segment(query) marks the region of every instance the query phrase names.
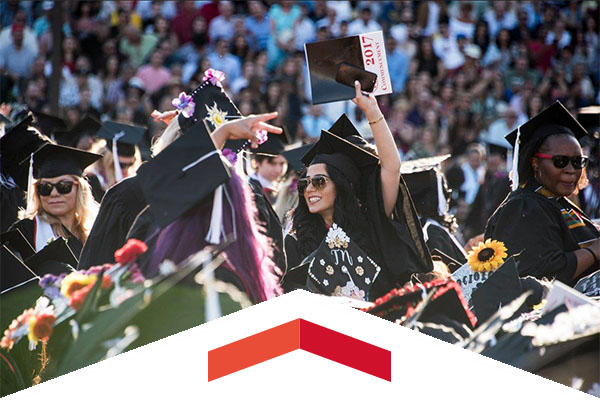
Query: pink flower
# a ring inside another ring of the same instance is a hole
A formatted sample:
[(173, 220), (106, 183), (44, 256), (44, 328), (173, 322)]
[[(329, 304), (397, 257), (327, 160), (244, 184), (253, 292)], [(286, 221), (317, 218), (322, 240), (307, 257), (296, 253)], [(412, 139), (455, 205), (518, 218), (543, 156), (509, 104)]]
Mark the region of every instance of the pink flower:
[(223, 156), (232, 164), (235, 164), (237, 160), (237, 153), (228, 148), (224, 148), (222, 151)]
[(223, 87), (221, 81), (225, 80), (225, 73), (221, 71), (210, 68), (204, 72), (203, 82), (208, 81), (213, 85), (221, 88)]
[(268, 139), (268, 132), (265, 130), (257, 130), (259, 141), (258, 143), (259, 145), (265, 143)]
[(190, 118), (193, 114), (195, 109), (195, 104), (192, 96), (188, 96), (185, 92), (180, 92), (179, 97), (172, 100), (172, 104), (186, 118)]

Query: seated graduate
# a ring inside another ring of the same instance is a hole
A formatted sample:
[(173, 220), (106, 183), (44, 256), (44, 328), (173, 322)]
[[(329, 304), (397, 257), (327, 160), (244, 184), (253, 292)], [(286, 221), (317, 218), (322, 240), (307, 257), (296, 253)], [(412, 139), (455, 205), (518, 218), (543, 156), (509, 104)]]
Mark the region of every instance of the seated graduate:
[(202, 122), (198, 122), (151, 160), (140, 168), (137, 176), (149, 205), (146, 211), (153, 217), (157, 232), (153, 235), (155, 239), (149, 247), (150, 258), (141, 268), (145, 276), (153, 276), (160, 272), (160, 266), (167, 259), (177, 264), (211, 244), (218, 244), (232, 237), (234, 241), (224, 251), (227, 261), (214, 272), (217, 278), (233, 284), (246, 293), (253, 302), (262, 302), (280, 293), (271, 256), (271, 247), (266, 237), (260, 231), (254, 216), (256, 212), (250, 189), (220, 152), (226, 140), (248, 139), (256, 146), (260, 136), (258, 132), (263, 129), (280, 134), (281, 130), (264, 122), (277, 117), (274, 113), (242, 118), (224, 123), (210, 134)]
[(322, 130), (320, 139), (302, 159), (308, 169), (298, 184), (299, 203), (293, 214), (292, 233), (285, 238), (285, 247), (290, 267), (284, 281), (285, 289), (293, 288), (293, 283), (306, 284), (309, 289), (332, 295), (341, 295), (373, 300), (409, 280), (412, 273), (432, 271), (431, 257), (423, 239), (423, 235), (407, 189), (400, 176), (400, 159), (391, 133), (373, 95), (364, 97), (356, 81), (356, 97), (352, 100), (365, 114), (371, 126), (378, 156), (369, 151), (362, 137), (353, 135), (356, 131), (345, 117), (341, 119), (343, 137)]
[(504, 242), (509, 254), (520, 254), (518, 269), (521, 276), (531, 275), (537, 278), (555, 278), (572, 286), (578, 278), (599, 268), (600, 250), (600, 232), (580, 209), (567, 199), (575, 190), (588, 159), (583, 155), (579, 140), (588, 134), (561, 103), (557, 101), (517, 129), (505, 137), (514, 146), (513, 173), (513, 190), (489, 220), (485, 232), (485, 238), (490, 238)]
[(18, 209), (26, 207), (26, 194), (28, 182), (28, 173), (27, 168), (23, 168), (20, 164), (22, 160), (50, 141), (50, 140), (32, 126), (33, 120), (33, 114), (28, 114), (18, 123), (7, 130), (0, 140), (0, 183), (1, 187), (0, 194), (0, 232), (6, 231), (14, 222), (18, 220)]
[(31, 174), (28, 195), (27, 208), (20, 213), (21, 219), (12, 225), (10, 229), (19, 229), (30, 243), (36, 252), (45, 247), (48, 241), (60, 237), (64, 237), (73, 253), (78, 257), (86, 240), (97, 213), (98, 205), (93, 199), (89, 184), (83, 176), (83, 170), (101, 157), (100, 155), (65, 146), (48, 143), (35, 152), (21, 163), (21, 165), (30, 165)]
[(447, 155), (403, 162), (401, 171), (420, 219), (426, 244), (433, 255), (439, 256), (445, 264), (449, 265), (452, 272), (466, 263), (466, 252), (453, 234), (457, 227), (456, 218), (447, 212), (451, 192), (447, 187), (445, 178), (439, 167), (441, 162), (451, 156)]

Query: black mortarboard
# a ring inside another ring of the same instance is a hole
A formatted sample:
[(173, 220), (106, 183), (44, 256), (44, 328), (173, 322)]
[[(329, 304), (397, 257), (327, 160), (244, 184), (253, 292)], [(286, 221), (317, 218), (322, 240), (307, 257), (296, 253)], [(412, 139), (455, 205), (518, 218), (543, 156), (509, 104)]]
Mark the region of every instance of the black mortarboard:
[[(48, 143), (33, 154), (33, 165), (34, 169), (33, 174), (33, 178), (51, 178), (63, 175), (71, 175), (82, 176), (84, 170), (90, 165), (101, 158), (101, 155), (81, 150), (75, 148)], [(29, 162), (29, 156), (20, 163), (25, 164)]]
[[(441, 163), (450, 157), (450, 155), (442, 155), (403, 162), (401, 166), (401, 173), (410, 193), (412, 199), (420, 215), (423, 216), (427, 209), (434, 208), (434, 205), (430, 203), (435, 200), (435, 209), (438, 215), (445, 215), (447, 208), (448, 191), (445, 187), (443, 173), (440, 171)], [(434, 210), (429, 211), (434, 213)]]
[(142, 126), (126, 124), (113, 121), (106, 121), (98, 131), (97, 136), (107, 140), (107, 148), (112, 151), (112, 143), (113, 139), (116, 139), (117, 145), (117, 150), (119, 155), (127, 157), (133, 157), (135, 154), (135, 148), (140, 141), (146, 129), (146, 128)]
[(6, 246), (11, 249), (14, 253), (19, 255), (23, 260), (35, 254), (35, 251), (31, 244), (30, 244), (19, 229), (13, 229), (0, 234), (0, 240), (1, 244)]
[(557, 100), (555, 103), (548, 107), (514, 130), (504, 137), (513, 147), (513, 183), (512, 188), (514, 191), (518, 187), (519, 181), (518, 171), (519, 159), (527, 146), (555, 133), (572, 133), (576, 139), (580, 139), (589, 134), (566, 108)]
[(27, 191), (28, 173), (28, 169), (22, 165), (20, 165), (21, 161), (50, 141), (47, 137), (39, 133), (36, 129), (31, 127), (33, 116), (30, 112), (24, 119), (7, 131), (5, 135), (0, 140), (0, 163), (2, 174), (12, 177), (21, 190)]
[(207, 80), (190, 93), (195, 104), (194, 111), (192, 115), (187, 119), (181, 112), (178, 116), (179, 126), (184, 132), (191, 127), (197, 122), (205, 122), (209, 132), (211, 132), (223, 123), (231, 119), (236, 119), (241, 117), (241, 113), (226, 93), (221, 87), (214, 85)]
[(351, 142), (346, 138), (342, 138), (327, 131), (322, 130), (320, 139), (302, 159), (302, 161), (307, 167), (313, 163), (324, 163), (334, 167), (340, 171), (349, 181), (355, 184), (360, 183), (361, 171), (366, 168), (377, 165), (379, 161), (378, 157), (357, 145)]
[(198, 123), (185, 134), (180, 137), (163, 150), (154, 158), (141, 166), (137, 173), (137, 177), (149, 206), (149, 210), (162, 229), (206, 198), (220, 185), (228, 180), (230, 176), (203, 123)]
[(341, 228), (334, 223), (330, 228), (325, 238), (312, 256), (308, 268), (308, 276), (321, 292), (330, 295), (358, 298), (362, 300), (366, 299), (371, 288), (381, 269)]
[(303, 171), (306, 167), (301, 160), (302, 158), (312, 146), (312, 144), (307, 144), (287, 150), (281, 153), (286, 159), (290, 170), (293, 170), (299, 173)]
[(67, 241), (62, 237), (54, 240), (32, 256), (26, 259), (24, 262), (36, 275), (41, 277), (47, 274), (53, 274), (57, 275), (66, 272), (71, 272), (78, 263), (77, 259), (67, 244)]
[(77, 143), (82, 136), (95, 136), (100, 128), (102, 127), (102, 122), (97, 117), (90, 113), (86, 113), (72, 128), (59, 131), (54, 131), (54, 136), (58, 144), (74, 147), (76, 147)]
[(581, 108), (577, 110), (577, 119), (581, 124), (583, 126), (587, 128), (598, 128), (600, 125), (600, 105), (590, 106)]
[[(338, 118), (338, 119), (330, 128), (328, 131), (333, 134), (343, 138), (347, 138), (353, 136), (362, 137), (358, 131), (354, 126), (345, 113)], [(316, 155), (317, 149), (316, 143), (306, 154), (305, 157), (312, 159)]]
[(6, 246), (2, 245), (0, 251), (0, 290), (3, 291), (7, 290), (36, 277), (36, 275)]
[(2, 114), (0, 112), (0, 122), (6, 124), (10, 124), (11, 122), (11, 120)]
[(507, 147), (505, 147), (490, 143), (487, 143), (487, 148), (488, 154), (497, 154), (501, 156), (502, 158), (506, 160), (508, 158), (508, 154), (511, 150)]
[(263, 156), (269, 156), (274, 157), (282, 154), (285, 148), (285, 145), (289, 143), (289, 140), (284, 131), (282, 134), (278, 134), (268, 133), (268, 137), (267, 141), (258, 146), (257, 148), (252, 150), (252, 154)]
[(55, 131), (63, 131), (67, 129), (67, 123), (64, 118), (41, 112), (33, 112), (35, 119), (33, 125), (39, 129), (43, 134), (49, 137), (52, 137)]
[(477, 317), (478, 321), (486, 321), (502, 306), (508, 304), (520, 296), (523, 292), (519, 276), (514, 258), (510, 257), (506, 262), (488, 277), (489, 278), (475, 288), (471, 296), (471, 303), (473, 306), (473, 311)]

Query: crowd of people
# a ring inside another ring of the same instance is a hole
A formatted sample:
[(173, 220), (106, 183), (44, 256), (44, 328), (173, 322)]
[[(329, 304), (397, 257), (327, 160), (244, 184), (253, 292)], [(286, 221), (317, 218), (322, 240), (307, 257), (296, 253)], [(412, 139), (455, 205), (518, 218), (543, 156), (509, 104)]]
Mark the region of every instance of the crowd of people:
[[(166, 273), (208, 246), (226, 243), (224, 268), (216, 269), (217, 278), (236, 287), (255, 304), (299, 287), (331, 296), (344, 296), (373, 303), (376, 314), (408, 285), (427, 284), (459, 293), (456, 274), (468, 267), (501, 280), (504, 274), (490, 272), (517, 256), (516, 296), (506, 299), (488, 287), (479, 291), (489, 297), (492, 313), (531, 287), (535, 290), (528, 312), (545, 298), (550, 279), (575, 287), (581, 278), (596, 282), (600, 265), (600, 173), (598, 156), (600, 84), (597, 2), (428, 2), (324, 1), (307, 2), (153, 1), (8, 1), (0, 3), (0, 43), (2, 259), (40, 274), (29, 262), (38, 253), (61, 264), (66, 253), (75, 257), (80, 270), (115, 263), (115, 253), (130, 239), (141, 240), (148, 249), (137, 261), (138, 272), (149, 279)], [(353, 100), (313, 105), (303, 44), (379, 30), (383, 31), (393, 94), (375, 97), (355, 82)], [(469, 309), (462, 294), (457, 294), (459, 315), (441, 311), (446, 325), (465, 341), (488, 316), (475, 296)], [(57, 17), (62, 15), (58, 113), (52, 111), (50, 81), (56, 63), (51, 57)], [(21, 276), (3, 267), (2, 293), (19, 288)], [(66, 239), (67, 252), (47, 254), (62, 239)], [(585, 287), (579, 291), (593, 297), (599, 295)]]

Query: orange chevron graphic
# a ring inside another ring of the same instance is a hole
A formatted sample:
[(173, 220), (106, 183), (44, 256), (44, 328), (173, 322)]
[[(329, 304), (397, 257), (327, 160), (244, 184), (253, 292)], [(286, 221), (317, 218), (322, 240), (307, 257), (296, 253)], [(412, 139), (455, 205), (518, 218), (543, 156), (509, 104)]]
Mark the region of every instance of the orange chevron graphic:
[(226, 345), (209, 351), (208, 356), (208, 382), (296, 350), (303, 350), (391, 382), (391, 352), (384, 349), (324, 327), (302, 319), (297, 319)]

